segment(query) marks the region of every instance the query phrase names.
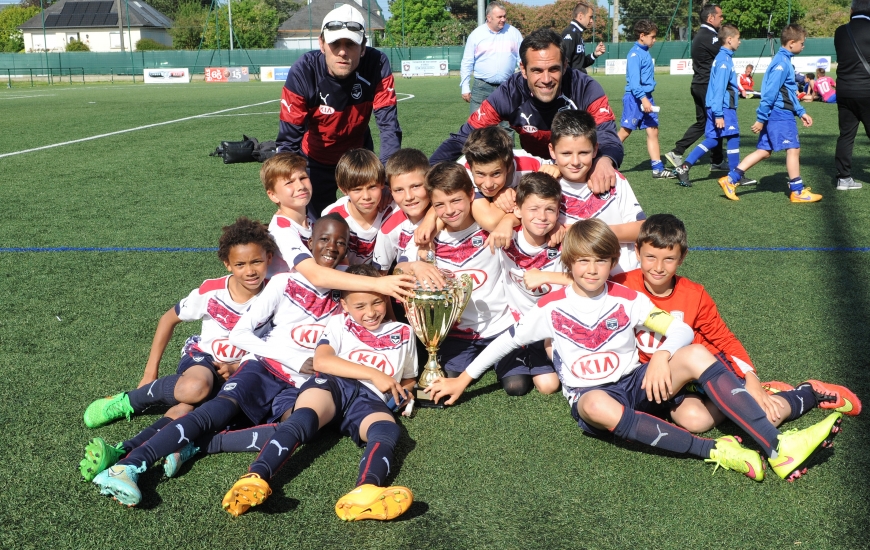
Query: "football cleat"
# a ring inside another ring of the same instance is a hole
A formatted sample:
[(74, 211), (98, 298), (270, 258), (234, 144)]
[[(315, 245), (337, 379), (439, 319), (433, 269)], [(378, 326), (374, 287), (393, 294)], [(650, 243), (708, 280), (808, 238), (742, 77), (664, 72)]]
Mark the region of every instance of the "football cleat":
[(687, 164), (683, 163), (675, 169), (675, 173), (678, 180), (679, 184), (684, 187), (693, 187), (689, 179), (689, 171), (691, 167)]
[(165, 476), (169, 478), (175, 477), (178, 473), (183, 463), (198, 453), (200, 449), (191, 443), (188, 443), (181, 449), (167, 456), (165, 459), (163, 467)]
[(777, 381), (770, 381), (766, 382), (762, 382), (761, 385), (763, 390), (769, 395), (773, 395), (777, 393), (794, 390), (795, 388), (789, 384), (783, 382)]
[(394, 486), (385, 488), (376, 486), (372, 484), (363, 484), (339, 499), (335, 506), (335, 510), (339, 518), (346, 521), (352, 521), (368, 519), (385, 520), (392, 520), (407, 511), (413, 502), (413, 495), (409, 489), (401, 486)]
[(744, 177), (740, 177), (742, 178), (737, 182), (733, 184), (736, 186), (749, 186), (758, 184), (757, 180), (749, 178)]
[(728, 172), (730, 169), (727, 160), (719, 163), (710, 163), (710, 172), (721, 172), (723, 171)]
[(741, 446), (736, 436), (726, 436), (717, 439), (715, 448), (711, 450), (710, 457), (704, 462), (715, 463), (714, 474), (719, 467), (739, 472), (756, 481), (762, 481), (764, 477), (764, 463), (759, 453)]
[(800, 193), (796, 192), (791, 192), (790, 197), (790, 202), (795, 203), (809, 203), (821, 201), (823, 197), (821, 194), (810, 193), (810, 188), (805, 187)]
[(653, 170), (652, 175), (653, 179), (672, 179), (677, 177), (675, 172), (667, 169), (665, 169), (658, 171)]
[(258, 474), (250, 473), (241, 477), (226, 494), (222, 500), (222, 505), (223, 509), (236, 518), (252, 507), (262, 504), (272, 493), (271, 489), (266, 481), (261, 478)]
[(129, 420), (134, 411), (130, 404), (129, 399), (126, 393), (120, 393), (118, 394), (94, 401), (87, 408), (84, 414), (84, 422), (87, 427), (91, 428), (95, 428), (103, 426), (124, 417)]
[(809, 380), (805, 383), (811, 385), (816, 397), (819, 407), (823, 409), (833, 409), (838, 412), (851, 416), (856, 416), (861, 412), (862, 408), (860, 399), (850, 390), (843, 386), (824, 382), (817, 380)]
[(672, 151), (665, 154), (665, 157), (675, 169), (683, 164), (683, 159), (682, 155), (677, 155)]
[(721, 178), (719, 178), (718, 182), (724, 193), (727, 198), (734, 201), (739, 201), (739, 196), (738, 198), (735, 191), (736, 185), (732, 183), (728, 176), (724, 176)]
[(98, 474), (117, 463), (126, 453), (122, 448), (120, 443), (115, 446), (110, 446), (106, 441), (98, 437), (91, 440), (85, 447), (85, 456), (80, 462), (79, 470), (85, 481), (91, 482)]
[(137, 483), (139, 475), (147, 469), (144, 460), (141, 466), (125, 465), (118, 465), (112, 466), (100, 473), (93, 479), (93, 483), (99, 486), (101, 494), (111, 496), (120, 503), (129, 507), (136, 506), (141, 500), (141, 492), (138, 487)]
[(774, 471), (779, 477), (788, 481), (793, 481), (805, 473), (798, 469), (812, 454), (819, 447), (831, 447), (833, 437), (839, 432), (842, 419), (842, 413), (835, 412), (820, 422), (803, 430), (790, 430), (780, 434), (776, 458), (767, 458)]

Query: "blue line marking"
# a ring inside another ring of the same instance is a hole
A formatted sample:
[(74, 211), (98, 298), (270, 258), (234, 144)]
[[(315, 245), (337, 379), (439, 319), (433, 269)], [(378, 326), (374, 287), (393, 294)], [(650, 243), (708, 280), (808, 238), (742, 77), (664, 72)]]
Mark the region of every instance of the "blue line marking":
[[(154, 253), (179, 252), (214, 252), (219, 250), (215, 247), (0, 247), (0, 253), (67, 252), (150, 252)], [(689, 247), (693, 251), (722, 252), (838, 252), (852, 253), (857, 252), (863, 253), (870, 252), (870, 247), (706, 247)]]

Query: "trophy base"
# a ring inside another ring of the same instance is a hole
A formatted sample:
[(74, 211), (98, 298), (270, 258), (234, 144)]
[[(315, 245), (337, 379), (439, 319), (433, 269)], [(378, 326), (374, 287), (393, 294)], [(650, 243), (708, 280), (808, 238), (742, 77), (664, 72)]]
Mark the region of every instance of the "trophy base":
[(440, 409), (444, 409), (445, 407), (444, 403), (435, 403), (429, 394), (423, 392), (423, 388), (415, 385), (415, 403), (417, 407), (421, 408)]

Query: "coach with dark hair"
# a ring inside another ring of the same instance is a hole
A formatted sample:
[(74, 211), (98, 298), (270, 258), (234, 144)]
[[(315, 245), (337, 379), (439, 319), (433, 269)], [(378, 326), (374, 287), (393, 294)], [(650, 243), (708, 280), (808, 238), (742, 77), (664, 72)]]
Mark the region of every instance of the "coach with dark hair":
[(859, 123), (863, 123), (865, 131), (870, 138), (870, 60), (870, 0), (852, 0), (850, 22), (836, 29), (834, 43), (838, 61), (837, 76), (837, 103), (840, 134), (837, 141), (835, 159), (837, 174), (837, 190), (852, 190), (861, 188), (862, 184), (852, 178), (851, 165), (854, 142)]
[[(665, 157), (672, 163), (675, 168), (683, 165), (683, 155), (698, 139), (703, 137), (705, 133), (706, 117), (706, 109), (705, 102), (711, 69), (713, 63), (721, 48), (718, 36), (718, 31), (723, 19), (721, 8), (715, 4), (709, 3), (702, 8), (700, 15), (702, 23), (692, 42), (691, 55), (694, 75), (691, 84), (691, 95), (695, 105), (696, 113), (696, 122), (687, 129), (684, 135), (675, 145), (671, 152), (666, 153)], [(710, 150), (711, 162), (711, 170), (727, 170), (728, 166), (724, 161), (721, 140), (717, 145)]]
[(578, 70), (566, 68), (562, 53), (560, 35), (548, 28), (541, 28), (528, 35), (522, 42), (520, 48), (520, 72), (511, 76), (494, 91), (458, 131), (443, 142), (429, 160), (433, 165), (442, 161), (453, 161), (460, 157), (464, 143), (473, 129), (496, 125), (505, 120), (519, 134), (521, 147), (530, 153), (543, 158), (549, 158), (550, 125), (557, 112), (568, 109), (588, 111), (596, 121), (598, 133), (598, 154), (595, 159), (589, 182), (590, 187), (596, 194), (609, 190), (615, 182), (615, 171), (623, 160), (623, 146), (617, 135), (614, 116), (602, 87), (592, 78)]
[(573, 9), (571, 21), (566, 29), (562, 31), (562, 47), (567, 67), (580, 70), (585, 73), (587, 67), (593, 65), (596, 58), (604, 54), (606, 50), (604, 43), (600, 41), (591, 54), (587, 54), (583, 37), (583, 33), (588, 29), (595, 16), (593, 6), (585, 0), (580, 0)]

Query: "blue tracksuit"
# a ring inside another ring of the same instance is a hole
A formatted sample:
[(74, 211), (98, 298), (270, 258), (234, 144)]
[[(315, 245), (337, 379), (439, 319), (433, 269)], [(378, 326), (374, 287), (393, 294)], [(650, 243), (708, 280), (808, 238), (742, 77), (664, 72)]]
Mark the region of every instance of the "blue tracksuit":
[(733, 51), (722, 46), (711, 68), (710, 78), (705, 101), (706, 107), (711, 110), (714, 118), (722, 118), (724, 109), (736, 109), (739, 91), (736, 72), (734, 72)]
[(646, 96), (654, 91), (656, 85), (655, 78), (655, 68), (648, 47), (636, 42), (628, 54), (627, 61), (627, 71), (626, 73), (627, 83), (625, 91), (630, 93), (639, 100)]
[(797, 86), (794, 76), (794, 69), (791, 62), (793, 54), (786, 49), (781, 47), (772, 60), (765, 74), (761, 90), (761, 97), (756, 116), (757, 121), (764, 123), (770, 118), (771, 111), (783, 111), (799, 117), (807, 112), (801, 105), (797, 97)]

